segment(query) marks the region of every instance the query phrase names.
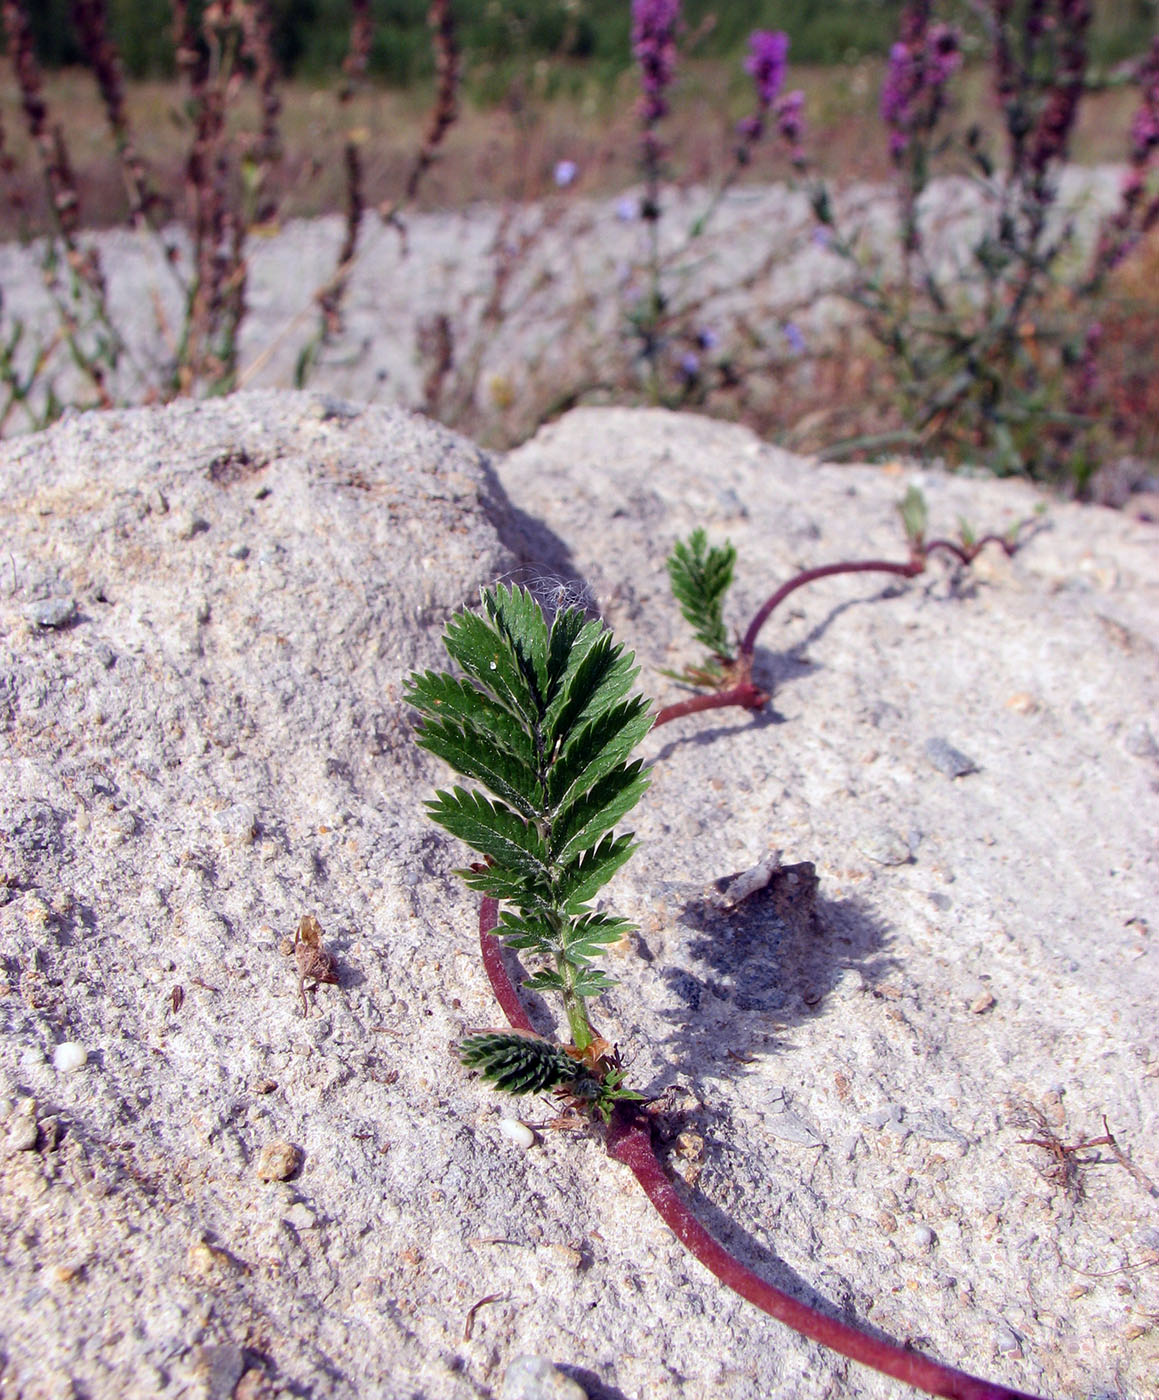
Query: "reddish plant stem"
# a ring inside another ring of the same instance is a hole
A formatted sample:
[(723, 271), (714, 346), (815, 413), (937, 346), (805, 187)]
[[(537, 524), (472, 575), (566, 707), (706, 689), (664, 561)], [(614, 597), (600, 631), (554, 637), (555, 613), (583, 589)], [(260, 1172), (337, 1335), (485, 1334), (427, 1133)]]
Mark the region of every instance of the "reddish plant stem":
[(606, 1142), (609, 1155), (630, 1168), (657, 1211), (683, 1245), (727, 1287), (790, 1328), (853, 1360), (931, 1394), (958, 1400), (1037, 1400), (1032, 1395), (974, 1377), (830, 1317), (766, 1282), (730, 1254), (707, 1232), (678, 1194), (654, 1151), (650, 1128), (640, 1117), (620, 1104), (614, 1111)]
[(740, 658), (751, 660), (757, 637), (764, 624), (775, 609), (792, 593), (802, 586), (825, 577), (847, 573), (884, 572), (911, 578), (922, 572), (925, 566), (924, 560), (919, 557), (903, 563), (881, 560), (856, 561), (826, 565), (803, 571), (777, 589), (756, 613), (745, 634), (740, 646)]
[(754, 710), (762, 707), (768, 701), (768, 694), (746, 680), (721, 691), (700, 694), (662, 708), (657, 712), (653, 728), (689, 714), (716, 708), (722, 708), (735, 705)]
[[(617, 1105), (605, 1140), (609, 1155), (631, 1170), (654, 1206), (681, 1243), (725, 1285), (781, 1323), (839, 1353), (930, 1394), (957, 1400), (1040, 1400), (1034, 1395), (980, 1379), (832, 1318), (766, 1282), (727, 1251), (705, 1229), (677, 1193), (653, 1148), (650, 1125), (636, 1110)], [(535, 1032), (518, 992), (503, 963), (500, 940), (492, 932), (498, 921), (498, 901), (488, 897), (480, 902), (479, 925), (482, 960), (496, 998), (513, 1029)]]
[(524, 1007), (517, 988), (507, 972), (502, 956), (502, 945), (492, 931), (498, 923), (498, 900), (486, 896), (481, 902), (479, 914), (479, 927), (482, 961), (499, 1005), (512, 1027), (519, 1030), (535, 1032)]
[(918, 544), (910, 560), (905, 563), (885, 560), (852, 561), (821, 566), (799, 573), (776, 590), (757, 612), (743, 637), (733, 669), (734, 683), (725, 690), (701, 694), (662, 708), (657, 713), (653, 728), (689, 714), (711, 709), (735, 706), (755, 710), (767, 703), (768, 695), (750, 681), (756, 641), (761, 630), (775, 609), (798, 588), (822, 578), (848, 573), (883, 572), (910, 578), (925, 572), (929, 554), (937, 550), (949, 551), (962, 565), (969, 565), (987, 543), (999, 543), (1009, 557), (1016, 546), (1007, 538), (991, 533), (967, 545), (940, 538)]

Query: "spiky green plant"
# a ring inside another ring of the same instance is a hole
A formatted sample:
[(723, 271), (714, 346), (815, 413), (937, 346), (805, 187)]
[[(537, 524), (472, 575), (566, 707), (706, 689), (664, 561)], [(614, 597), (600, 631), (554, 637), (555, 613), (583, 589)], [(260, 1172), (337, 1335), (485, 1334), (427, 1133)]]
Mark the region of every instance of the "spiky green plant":
[(911, 549), (920, 552), (924, 543), (928, 522), (928, 510), (924, 496), (916, 486), (911, 485), (897, 508)]
[[(524, 588), (499, 586), (483, 591), (481, 612), (462, 611), (449, 622), (443, 641), (464, 676), (429, 671), (411, 676), (406, 697), (423, 718), (417, 742), (490, 793), (461, 787), (439, 791), (427, 805), (431, 818), (484, 857), (485, 863), (457, 871), (472, 889), (502, 902), (496, 935), (538, 964), (526, 986), (561, 993), (575, 1050), (584, 1052), (597, 1041), (585, 1003), (613, 982), (595, 963), (601, 952), (632, 930), (627, 921), (588, 905), (636, 847), (632, 836), (611, 830), (644, 793), (649, 779), (630, 753), (653, 724), (647, 699), (629, 694), (638, 669), (603, 624), (572, 608), (558, 612), (549, 626), (538, 603)], [(534, 1067), (536, 1053), (524, 1045), (488, 1046), (499, 1058), (490, 1063), (477, 1044), (477, 1064), (498, 1083), (512, 1065), (524, 1067), (519, 1083), (551, 1071), (550, 1056)], [(567, 1068), (556, 1057), (555, 1072)]]
[(732, 582), (736, 551), (730, 542), (708, 549), (706, 532), (698, 527), (686, 541), (677, 541), (666, 562), (673, 593), (685, 618), (694, 629), (695, 638), (707, 648), (711, 655), (704, 665), (678, 678), (691, 680), (696, 683), (713, 682), (722, 677), (721, 665), (731, 665), (735, 660), (735, 654), (723, 621), (723, 600)]

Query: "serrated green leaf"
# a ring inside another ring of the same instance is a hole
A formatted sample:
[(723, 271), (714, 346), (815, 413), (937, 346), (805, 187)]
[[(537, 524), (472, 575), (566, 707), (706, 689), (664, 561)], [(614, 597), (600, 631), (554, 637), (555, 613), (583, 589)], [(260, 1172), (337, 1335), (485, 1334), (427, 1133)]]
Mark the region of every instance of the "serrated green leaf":
[(469, 612), (462, 612), (451, 619), (444, 634), (444, 642), (448, 651), (461, 667), (506, 709), (530, 729), (538, 722), (539, 714), (537, 700), (506, 637), (499, 633), (486, 619)]
[(530, 878), (494, 865), (490, 865), (479, 869), (469, 867), (456, 869), (454, 873), (462, 879), (470, 889), (498, 900), (506, 900), (531, 911), (550, 908), (551, 887), (537, 877)]
[(627, 757), (653, 725), (649, 701), (637, 696), (618, 703), (590, 722), (576, 729), (563, 745), (548, 774), (547, 802), (549, 810), (558, 811), (567, 807)]
[(565, 865), (575, 856), (596, 842), (599, 837), (632, 808), (646, 790), (650, 780), (647, 774), (641, 772), (642, 762), (637, 760), (630, 764), (619, 766), (603, 777), (596, 785), (558, 816), (552, 827), (551, 856), (556, 863)]
[[(533, 740), (525, 725), (495, 700), (469, 681), (428, 670), (425, 674), (411, 674), (403, 699), (427, 719), (440, 720), (452, 718), (475, 729), (487, 741), (500, 746), (515, 759), (529, 766), (535, 763)], [(421, 731), (417, 742), (422, 743)]]
[(498, 632), (506, 638), (528, 685), (535, 696), (537, 712), (541, 713), (546, 703), (548, 688), (548, 630), (540, 605), (526, 589), (516, 586), (509, 589), (501, 584), (483, 593), (484, 608)]
[[(544, 737), (549, 752), (576, 727), (591, 722), (629, 691), (638, 673), (633, 653), (625, 652), (608, 631), (601, 631), (586, 649), (577, 664), (568, 666), (558, 694), (549, 707), (544, 719)], [(577, 646), (586, 640), (581, 632)]]
[(556, 971), (549, 969), (543, 969), (536, 972), (524, 980), (523, 986), (536, 991), (564, 991), (565, 985), (562, 976)]
[(450, 621), (445, 645), (467, 675), (459, 680), (429, 672), (411, 677), (407, 697), (424, 719), (417, 741), (466, 777), (486, 787), (492, 796), (458, 787), (438, 793), (428, 807), (434, 821), (487, 857), (487, 865), (458, 872), (471, 888), (505, 902), (495, 931), (504, 944), (550, 964), (535, 971), (528, 986), (563, 992), (576, 1044), (585, 1045), (583, 998), (613, 984), (592, 963), (632, 927), (626, 921), (585, 906), (635, 849), (631, 835), (616, 836), (610, 828), (638, 799), (649, 782), (639, 761), (629, 762), (631, 751), (652, 725), (647, 700), (626, 697), (638, 672), (633, 659), (599, 622), (588, 622), (577, 608), (560, 612), (549, 629), (539, 606), (524, 589), (500, 585), (483, 593), (483, 615), (463, 614)]
[(575, 920), (567, 931), (563, 953), (569, 962), (578, 967), (588, 963), (600, 954), (606, 946), (621, 941), (634, 927), (628, 920), (608, 915), (601, 912), (593, 912)]
[(590, 624), (580, 609), (570, 608), (557, 613), (551, 625), (548, 650), (548, 682), (547, 693), (549, 704), (555, 699), (569, 666), (573, 661), (579, 663), (576, 648), (586, 627), (590, 628), (589, 637), (592, 641), (599, 631), (599, 624)]
[(616, 980), (599, 969), (587, 968), (578, 974), (573, 985), (573, 991), (578, 995), (585, 998), (596, 995), (616, 985)]
[(630, 833), (617, 834), (609, 832), (592, 848), (583, 852), (566, 866), (564, 873), (555, 886), (556, 896), (565, 912), (572, 915), (579, 915), (583, 908), (626, 862), (638, 845)]
[(548, 854), (538, 832), (502, 803), (488, 800), (481, 794), (456, 787), (452, 792), (438, 791), (435, 799), (426, 805), (432, 819), (480, 853), (489, 856), (502, 866), (528, 880), (547, 883), (549, 879)]
[(542, 785), (536, 779), (534, 770), (519, 763), (497, 746), (485, 744), (478, 734), (453, 722), (445, 721), (440, 723), (428, 723), (419, 739), (421, 745), (451, 765), (459, 774), (482, 782), (494, 796), (507, 803), (526, 819), (533, 820), (542, 812), (544, 797)]
[(494, 932), (508, 947), (515, 949), (534, 948), (543, 952), (554, 951), (559, 942), (558, 938), (547, 919), (545, 911), (529, 910), (517, 915), (508, 910), (504, 910)]

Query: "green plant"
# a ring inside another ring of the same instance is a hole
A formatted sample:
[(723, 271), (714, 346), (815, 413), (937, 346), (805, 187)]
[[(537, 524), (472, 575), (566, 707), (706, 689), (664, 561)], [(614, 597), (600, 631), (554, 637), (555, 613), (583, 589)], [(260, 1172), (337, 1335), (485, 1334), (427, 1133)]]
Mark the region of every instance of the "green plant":
[[(652, 714), (646, 700), (628, 694), (638, 671), (606, 627), (573, 608), (557, 612), (550, 626), (530, 592), (501, 585), (482, 593), (482, 615), (462, 611), (450, 621), (443, 641), (465, 677), (429, 671), (411, 676), (407, 697), (423, 718), (417, 742), (490, 791), (441, 790), (427, 806), (433, 819), (486, 858), (458, 872), (483, 898), (478, 923), (483, 964), (512, 1030), (479, 1031), (459, 1044), (460, 1059), (502, 1090), (522, 1094), (552, 1089), (572, 1107), (602, 1121), (608, 1155), (631, 1170), (661, 1216), (690, 1251), (726, 1285), (777, 1320), (863, 1364), (931, 1393), (963, 1400), (1035, 1400), (1021, 1392), (974, 1377), (839, 1320), (771, 1285), (719, 1244), (673, 1187), (655, 1150), (651, 1119), (639, 1096), (626, 1088), (617, 1052), (592, 1027), (585, 1002), (611, 983), (593, 963), (605, 946), (630, 930), (625, 920), (588, 908), (593, 897), (632, 854), (633, 837), (611, 831), (642, 795), (648, 782), (631, 750), (650, 728), (696, 710), (731, 704), (757, 709), (767, 698), (748, 679), (756, 635), (778, 602), (799, 586), (834, 573), (880, 571), (911, 577), (925, 570), (929, 552), (943, 548), (965, 566), (990, 539), (1013, 552), (1015, 539), (974, 538), (964, 528), (961, 543), (925, 539), (925, 502), (912, 489), (901, 506), (911, 553), (907, 563), (878, 560), (837, 563), (801, 573), (777, 590), (752, 620), (731, 667), (732, 686)], [(698, 638), (723, 659), (723, 601), (736, 555), (730, 544), (709, 549), (700, 529), (674, 549), (669, 565), (674, 591)], [(541, 964), (524, 986), (562, 993), (573, 1043), (558, 1046), (536, 1033), (500, 952), (500, 941)]]
[(695, 630), (695, 639), (707, 647), (711, 655), (708, 666), (730, 665), (735, 659), (722, 616), (723, 599), (732, 583), (736, 552), (731, 543), (708, 549), (705, 531), (697, 528), (686, 543), (677, 541), (667, 562), (667, 568), (673, 593), (685, 618)]
[(427, 809), (435, 821), (486, 859), (458, 872), (471, 888), (504, 904), (497, 932), (507, 946), (529, 955), (538, 965), (526, 986), (561, 994), (571, 1035), (573, 1059), (545, 1043), (483, 1035), (465, 1043), (462, 1054), (501, 1087), (520, 1092), (572, 1082), (575, 1096), (593, 1101), (603, 1110), (623, 1094), (618, 1067), (590, 1023), (586, 1001), (612, 983), (595, 962), (603, 950), (632, 930), (627, 920), (590, 908), (590, 902), (635, 849), (632, 836), (611, 830), (641, 797), (649, 781), (631, 751), (653, 724), (647, 699), (629, 693), (638, 668), (605, 627), (574, 607), (557, 612), (550, 626), (529, 591), (501, 586), (484, 591), (482, 615), (464, 611), (451, 620), (443, 641), (465, 678), (430, 671), (410, 678), (407, 699), (424, 718), (417, 741), (492, 795), (459, 787), (438, 793)]

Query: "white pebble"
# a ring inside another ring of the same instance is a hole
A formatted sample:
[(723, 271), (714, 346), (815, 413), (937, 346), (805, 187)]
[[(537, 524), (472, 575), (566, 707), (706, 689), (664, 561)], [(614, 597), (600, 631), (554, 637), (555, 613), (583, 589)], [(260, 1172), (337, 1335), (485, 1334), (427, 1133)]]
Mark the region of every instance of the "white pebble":
[(503, 1118), (498, 1121), (498, 1127), (501, 1134), (519, 1146), (527, 1149), (534, 1145), (535, 1139), (535, 1133), (529, 1127), (517, 1120)]
[(53, 1054), (53, 1065), (59, 1072), (70, 1072), (80, 1069), (87, 1063), (88, 1052), (82, 1045), (76, 1042), (63, 1042), (56, 1047)]

